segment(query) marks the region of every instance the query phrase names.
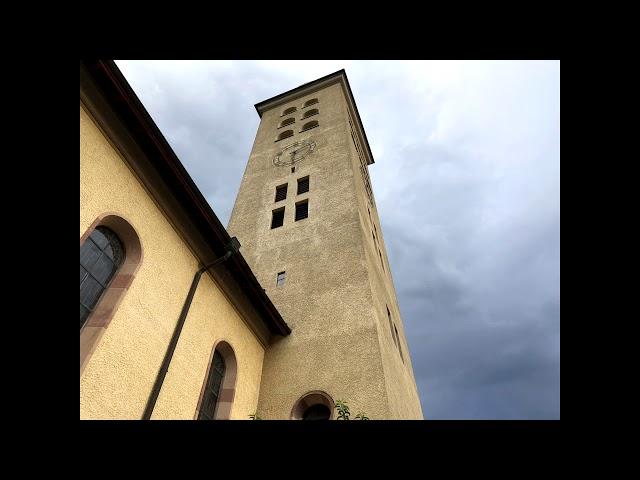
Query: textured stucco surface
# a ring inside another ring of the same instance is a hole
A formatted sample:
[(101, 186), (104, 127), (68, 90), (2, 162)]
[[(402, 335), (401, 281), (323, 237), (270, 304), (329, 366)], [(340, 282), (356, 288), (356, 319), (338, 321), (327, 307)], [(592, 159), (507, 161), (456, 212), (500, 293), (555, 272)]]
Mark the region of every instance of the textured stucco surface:
[[(81, 237), (98, 216), (106, 212), (116, 213), (128, 220), (136, 230), (142, 243), (143, 259), (134, 279), (81, 375), (80, 382), (80, 419), (140, 419), (198, 265), (197, 260), (118, 153), (108, 141), (81, 104), (80, 113), (80, 233)], [(219, 340), (226, 340), (235, 350), (238, 366), (235, 398), (231, 412), (231, 419), (245, 419), (256, 410), (261, 376), (264, 348), (209, 275), (203, 275), (195, 296), (153, 414), (153, 419), (193, 419), (213, 346)]]
[[(375, 205), (369, 207), (379, 235), (386, 272), (381, 269), (378, 253), (374, 249), (367, 209), (368, 202), (360, 171), (360, 162), (351, 137), (347, 103), (340, 84), (333, 84), (319, 91), (290, 99), (284, 104), (264, 112), (248, 162), (228, 227), (229, 233), (237, 236), (243, 246), (243, 255), (285, 320), (292, 327), (292, 334), (270, 346), (265, 355), (258, 411), (264, 419), (288, 419), (294, 403), (305, 393), (314, 390), (324, 391), (334, 399), (346, 399), (353, 411), (364, 410), (372, 419), (423, 419), (392, 280), (389, 275), (387, 258)], [(274, 166), (271, 160), (285, 145), (306, 139), (317, 142), (316, 150), (296, 165), (295, 174), (290, 167)], [(280, 114), (290, 106), (296, 106), (294, 136), (274, 143), (278, 133), (293, 127), (276, 128), (285, 117)], [(304, 101), (318, 97), (319, 103), (307, 108), (316, 108), (321, 112), (308, 120), (319, 120), (319, 127), (301, 133)], [(401, 360), (390, 331), (385, 305), (389, 305), (401, 339), (406, 363)], [(294, 222), (295, 203), (309, 198), (309, 218)], [(270, 230), (271, 211), (285, 205), (284, 226)], [(310, 175), (310, 193), (296, 195), (297, 179)], [(275, 187), (286, 182), (288, 186), (287, 199), (274, 203)], [(276, 274), (284, 270), (286, 274), (286, 285), (276, 288)]]

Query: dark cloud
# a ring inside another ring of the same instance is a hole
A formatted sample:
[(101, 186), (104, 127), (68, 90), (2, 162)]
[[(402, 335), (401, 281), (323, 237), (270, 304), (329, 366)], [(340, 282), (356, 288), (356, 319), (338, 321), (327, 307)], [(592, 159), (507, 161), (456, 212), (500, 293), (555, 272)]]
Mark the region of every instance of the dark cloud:
[(342, 68), (346, 69), (376, 161), (370, 171), (425, 417), (431, 419), (551, 419), (560, 417), (559, 257), (559, 62), (117, 62), (117, 63), (223, 223), (227, 223), (259, 122), (253, 104)]

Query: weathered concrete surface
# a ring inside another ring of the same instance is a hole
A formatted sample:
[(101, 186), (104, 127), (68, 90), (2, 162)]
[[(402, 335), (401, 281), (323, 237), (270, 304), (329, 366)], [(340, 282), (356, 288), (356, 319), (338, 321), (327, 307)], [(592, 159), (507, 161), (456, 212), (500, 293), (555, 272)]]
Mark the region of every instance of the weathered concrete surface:
[[(292, 334), (269, 347), (265, 354), (258, 410), (264, 419), (288, 419), (297, 400), (307, 392), (317, 390), (327, 392), (334, 400), (346, 399), (354, 412), (364, 410), (372, 419), (419, 419), (423, 418), (396, 296), (389, 270), (381, 228), (375, 206), (368, 198), (360, 167), (361, 161), (352, 138), (349, 117), (357, 132), (359, 126), (340, 80), (315, 92), (286, 98), (285, 103), (264, 111), (227, 230), (241, 241), (244, 256), (271, 299), (292, 329)], [(273, 166), (273, 158), (286, 144), (309, 138), (317, 143), (316, 150), (295, 166), (295, 174), (290, 167)], [(294, 222), (295, 202), (309, 199), (309, 218)], [(284, 226), (270, 230), (272, 210), (285, 205)], [(319, 114), (302, 121), (304, 101), (318, 97), (319, 103), (307, 108), (318, 108)], [(393, 339), (387, 313), (387, 305), (399, 333), (404, 363)], [(296, 196), (297, 179), (308, 175), (310, 179), (310, 192)], [(275, 187), (288, 182), (287, 199), (274, 203)], [(275, 143), (278, 133), (289, 128), (294, 128), (294, 136)], [(300, 133), (301, 126), (310, 120), (319, 120), (319, 127)], [(286, 285), (276, 288), (276, 275), (286, 270)], [(296, 117), (296, 124), (279, 129), (277, 125), (290, 116)], [(291, 105), (299, 109), (292, 115), (280, 116)], [(385, 270), (381, 265), (378, 248), (383, 256)], [(374, 224), (377, 240), (373, 239)]]

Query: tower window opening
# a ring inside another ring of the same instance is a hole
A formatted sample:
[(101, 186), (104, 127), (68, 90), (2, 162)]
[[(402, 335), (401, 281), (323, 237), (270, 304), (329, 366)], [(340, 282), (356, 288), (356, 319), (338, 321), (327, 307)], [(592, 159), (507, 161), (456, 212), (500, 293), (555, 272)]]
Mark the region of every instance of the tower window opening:
[(329, 420), (331, 415), (331, 411), (326, 405), (320, 404), (315, 404), (306, 409), (303, 415), (303, 420)]
[(281, 128), (288, 125), (295, 123), (295, 119), (293, 116), (282, 121), (278, 128)]
[(272, 211), (272, 216), (271, 229), (277, 228), (282, 226), (283, 225), (285, 209), (284, 207), (279, 209), (275, 210)]
[(287, 130), (282, 132), (277, 136), (276, 142), (289, 137), (293, 136), (294, 134), (293, 130)]
[(392, 336), (392, 338), (395, 344), (397, 345), (397, 341), (395, 335), (393, 321), (392, 321), (390, 312), (387, 305), (388, 322), (389, 321), (390, 332)]
[(291, 167), (291, 173), (295, 173), (295, 166), (293, 167)]
[(403, 363), (404, 363), (404, 361), (401, 344), (397, 329), (394, 323), (395, 336), (396, 334), (397, 341), (397, 345), (400, 356)]
[(305, 119), (315, 115), (319, 114), (319, 110), (317, 109), (312, 109), (305, 112), (302, 118)]
[(314, 98), (309, 100), (304, 103), (303, 108), (319, 103), (318, 99), (316, 98)]
[(284, 285), (286, 276), (286, 272), (284, 271), (277, 273), (277, 277), (276, 286), (280, 287)]
[(307, 200), (297, 203), (296, 204), (295, 221), (298, 221), (303, 219), (308, 218), (308, 200)]
[(276, 187), (275, 202), (278, 202), (283, 200), (286, 199), (288, 187), (288, 184), (284, 184)]
[(301, 132), (309, 130), (318, 126), (319, 126), (319, 122), (314, 120), (303, 125)]
[(284, 116), (293, 113), (297, 111), (297, 108), (295, 107), (291, 107), (284, 110), (281, 116)]
[(297, 194), (299, 195), (304, 193), (309, 192), (309, 176), (306, 176), (306, 177), (298, 179), (297, 188)]

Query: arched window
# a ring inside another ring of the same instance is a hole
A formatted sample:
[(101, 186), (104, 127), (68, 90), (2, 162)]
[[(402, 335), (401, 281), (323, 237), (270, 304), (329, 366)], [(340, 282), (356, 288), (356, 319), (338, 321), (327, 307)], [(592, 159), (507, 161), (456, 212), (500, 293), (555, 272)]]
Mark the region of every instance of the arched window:
[(318, 99), (317, 98), (313, 98), (304, 103), (304, 104), (303, 108), (315, 104), (319, 103)]
[(116, 272), (124, 260), (125, 254), (124, 246), (118, 236), (111, 229), (99, 225), (91, 234), (80, 248), (80, 327), (81, 330), (90, 314), (95, 308), (104, 292), (108, 287)]
[(81, 375), (90, 357), (114, 316), (120, 303), (124, 298), (142, 261), (143, 254), (141, 240), (130, 222), (117, 213), (104, 213), (97, 218), (80, 238), (80, 287), (80, 373)]
[(198, 420), (211, 420), (215, 419), (215, 413), (226, 368), (225, 362), (220, 352), (216, 350), (214, 354), (213, 362), (211, 366), (200, 411), (198, 416)]
[(202, 388), (198, 405), (195, 415), (195, 419), (200, 420), (210, 420), (229, 419), (231, 415), (231, 410), (235, 394), (235, 388), (237, 373), (237, 363), (235, 354), (230, 344), (225, 341), (221, 341), (215, 345)]
[(305, 118), (308, 118), (319, 113), (319, 110), (317, 109), (312, 109), (307, 111), (306, 111), (303, 116), (303, 120)]
[(286, 130), (279, 134), (276, 140), (277, 141), (293, 136), (294, 133), (293, 130)]
[(281, 128), (288, 125), (295, 123), (295, 118), (291, 117), (282, 121), (278, 128)]
[(303, 125), (301, 132), (304, 131), (317, 127), (319, 124), (319, 122), (317, 121), (312, 121)]
[(295, 107), (290, 107), (283, 111), (282, 115), (281, 116), (287, 115), (297, 111), (297, 108)]
[(314, 391), (304, 394), (295, 404), (291, 413), (291, 419), (298, 420), (329, 420), (333, 418), (333, 412), (335, 405), (331, 397), (326, 392), (320, 391)]

